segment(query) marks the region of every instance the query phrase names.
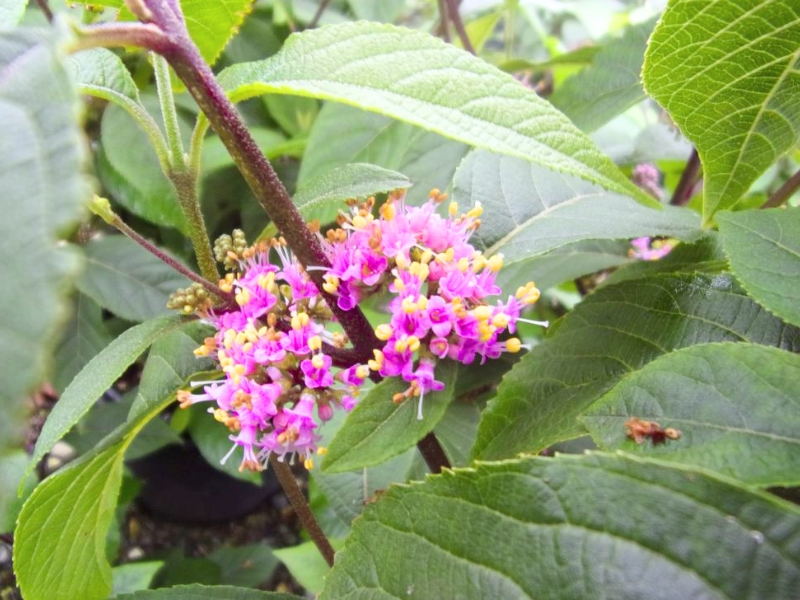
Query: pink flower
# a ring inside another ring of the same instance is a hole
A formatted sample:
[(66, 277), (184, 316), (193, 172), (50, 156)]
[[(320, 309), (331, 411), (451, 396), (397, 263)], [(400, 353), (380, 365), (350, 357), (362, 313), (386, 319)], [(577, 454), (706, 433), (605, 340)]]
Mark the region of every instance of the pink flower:
[(322, 354), (317, 354), (311, 359), (302, 360), (301, 367), (304, 374), (304, 383), (309, 388), (323, 388), (330, 387), (334, 381), (333, 375), (330, 371), (332, 360), (329, 356)]

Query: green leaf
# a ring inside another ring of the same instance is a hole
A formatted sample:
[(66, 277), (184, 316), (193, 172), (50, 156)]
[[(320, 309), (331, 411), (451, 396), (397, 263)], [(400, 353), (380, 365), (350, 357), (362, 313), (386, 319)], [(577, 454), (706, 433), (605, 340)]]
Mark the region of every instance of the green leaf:
[(19, 513), (27, 496), (33, 491), (33, 484), (29, 479), (19, 495), (14, 494), (25, 475), (30, 463), (30, 458), (23, 449), (4, 451), (0, 456), (0, 489), (8, 492), (0, 495), (0, 531), (4, 532), (13, 531)]
[(166, 306), (170, 294), (178, 289), (189, 285), (189, 280), (127, 237), (119, 234), (93, 240), (85, 246), (88, 267), (77, 283), (79, 290), (90, 297), (103, 307), (126, 320), (140, 321), (170, 313)]
[(128, 321), (141, 321), (170, 313), (166, 303), (171, 293), (190, 284), (189, 280), (133, 241), (122, 235), (113, 235), (93, 240), (85, 246), (88, 267), (78, 280), (78, 289), (108, 310)]
[(112, 568), (112, 596), (140, 591), (149, 587), (156, 573), (160, 570), (164, 563), (161, 561), (145, 561), (147, 562), (126, 563)]
[(374, 165), (363, 163), (354, 163), (333, 169), (315, 179), (305, 182), (293, 196), (293, 202), (306, 220), (317, 219), (323, 224), (331, 222), (339, 210), (346, 209), (342, 201), (352, 198), (364, 198), (380, 192), (387, 192), (397, 189), (407, 189), (413, 184), (405, 175)]
[[(100, 402), (94, 405), (69, 432), (64, 439), (79, 454), (91, 453), (99, 444), (111, 434), (115, 432), (120, 425), (126, 422), (136, 391), (125, 393), (121, 401), (107, 402)], [(131, 460), (151, 453), (169, 444), (182, 444), (182, 440), (163, 419), (153, 419), (145, 425), (126, 450), (126, 459)]]
[(3, 308), (0, 324), (0, 379), (3, 383), (0, 393), (0, 450), (19, 441), (22, 427), (21, 401), (45, 376), (62, 327), (68, 317), (66, 297), (81, 264), (79, 255), (72, 246), (58, 240), (69, 232), (83, 215), (83, 204), (90, 192), (83, 170), (84, 147), (83, 134), (77, 122), (78, 104), (74, 89), (58, 59), (60, 52), (46, 30), (5, 30), (0, 37), (0, 188), (0, 210), (3, 216), (3, 232), (0, 247), (5, 256), (18, 258), (4, 261), (3, 284), (0, 288), (0, 304)]
[[(307, 590), (313, 594), (318, 594), (323, 588), (325, 576), (330, 572), (330, 568), (321, 555), (313, 542), (306, 542), (296, 546), (275, 550), (275, 556), (284, 563), (294, 578)], [(343, 546), (343, 540), (331, 539), (331, 544), (336, 551)]]
[[(105, 545), (107, 530), (112, 517), (121, 479), (122, 458), (127, 448), (136, 441), (136, 436), (174, 399), (175, 389), (170, 389), (156, 402), (150, 402), (120, 425), (95, 446), (93, 450), (40, 484), (26, 503), (16, 526), (15, 563), (18, 580), (24, 589), (29, 588), (25, 596), (34, 600), (54, 598), (50, 586), (64, 592), (65, 597), (90, 600), (107, 598), (111, 584), (111, 568), (105, 557)], [(174, 320), (160, 319), (146, 323), (126, 332), (94, 360), (100, 359), (117, 345), (116, 354), (121, 354), (119, 342), (133, 331), (138, 330), (137, 337), (142, 337), (145, 326), (170, 324), (173, 328), (181, 325)], [(90, 364), (77, 379), (96, 373), (102, 385), (105, 375)], [(181, 364), (182, 357), (177, 357), (175, 371), (190, 370)], [(107, 357), (112, 367), (118, 366), (115, 356)], [(56, 407), (45, 425), (45, 431), (56, 413)], [(184, 379), (177, 387), (185, 387), (188, 376), (185, 372)], [(67, 397), (68, 390), (56, 406), (61, 405)], [(63, 414), (55, 420), (62, 424)], [(42, 554), (47, 558), (35, 559)]]
[(614, 165), (570, 121), (534, 92), (482, 60), (426, 34), (388, 25), (361, 22), (325, 27), (291, 36), (278, 55), (264, 61), (233, 66), (221, 74), (223, 84), (237, 100), (265, 93), (293, 94), (338, 101), (399, 119), (471, 145), (522, 158), (561, 172), (572, 174), (652, 205), (653, 201), (624, 178)]
[(685, 208), (668, 207), (658, 210), (642, 206), (625, 196), (605, 191), (600, 187), (571, 176), (560, 174), (519, 159), (478, 150), (469, 154), (456, 173), (453, 185), (453, 198), (463, 211), (480, 201), (484, 209), (479, 228), (471, 240), (488, 254), (504, 254), (504, 264), (509, 265), (549, 251), (569, 243), (589, 239), (614, 239), (658, 235), (691, 239), (700, 233), (700, 223), (697, 214)]
[(73, 300), (74, 314), (56, 349), (54, 357), (54, 371), (52, 377), (52, 383), (57, 391), (62, 392), (89, 361), (111, 342), (111, 337), (103, 324), (102, 313), (102, 308), (90, 298), (82, 294), (76, 294)]
[(163, 589), (139, 591), (133, 594), (127, 594), (117, 597), (116, 600), (303, 600), (298, 596), (288, 594), (253, 590), (231, 586), (208, 586), (196, 585), (181, 585)]
[(727, 270), (727, 261), (723, 252), (721, 238), (715, 231), (708, 231), (703, 237), (693, 243), (683, 243), (678, 245), (665, 257), (656, 261), (649, 261), (635, 260), (617, 270), (601, 282), (600, 286), (606, 286), (630, 280), (662, 273), (695, 272), (714, 274)]
[(261, 543), (235, 547), (222, 547), (209, 554), (207, 558), (220, 567), (220, 579), (222, 584), (246, 587), (256, 587), (270, 579), (279, 562), (273, 551), (267, 544)]
[[(327, 103), (323, 108), (312, 129), (298, 178), (298, 187), (302, 188), (337, 168), (353, 163), (369, 163), (404, 174), (416, 185), (408, 192), (407, 199), (412, 203), (421, 203), (428, 199), (430, 190), (434, 188), (444, 189), (468, 150), (466, 146), (425, 130), (375, 114), (362, 111), (341, 104)], [(337, 144), (329, 143), (335, 139)]]
[(566, 79), (550, 98), (550, 102), (567, 116), (581, 129), (588, 132), (593, 131), (646, 98), (640, 82), (640, 75), (648, 38), (653, 30), (656, 20), (653, 18), (639, 24), (628, 27), (620, 38), (608, 42), (595, 55), (591, 66)]
[(198, 358), (192, 353), (211, 332), (210, 326), (197, 322), (192, 322), (159, 338), (153, 345), (148, 356), (142, 375), (136, 398), (127, 417), (129, 421), (136, 419), (164, 401), (168, 397), (181, 388), (189, 377), (203, 371), (215, 369), (212, 358)]
[(604, 240), (585, 240), (564, 245), (540, 255), (510, 263), (506, 261), (497, 276), (496, 282), (503, 290), (512, 291), (530, 281), (534, 282), (541, 291), (579, 277), (629, 262), (628, 251), (631, 245), (626, 241)]
[[(15, 532), (14, 561), (18, 584), (27, 600), (48, 600), (56, 597), (101, 600), (107, 598), (112, 588), (111, 568), (105, 557), (105, 543), (107, 530), (112, 520), (122, 476), (124, 441), (120, 441), (86, 460), (80, 460), (42, 482), (24, 506)], [(42, 563), (49, 563), (52, 568), (42, 568)]]
[(28, 0), (0, 0), (0, 27), (9, 28), (18, 25), (25, 11)]
[[(416, 448), (409, 448), (408, 450), (381, 463), (367, 468), (341, 473), (326, 473), (317, 468), (313, 469), (309, 473), (314, 482), (325, 497), (331, 510), (339, 521), (348, 529), (350, 523), (362, 510), (366, 501), (379, 490), (387, 488), (392, 482), (406, 482), (415, 460)], [(324, 424), (320, 431), (322, 437), (318, 446), (329, 447), (332, 439), (336, 436), (346, 420), (347, 414), (342, 411), (336, 411), (331, 421)], [(455, 405), (451, 403), (448, 411)]]
[(503, 598), (550, 600), (591, 597), (660, 600), (687, 598), (759, 599), (792, 597), (800, 585), (800, 510), (775, 497), (746, 490), (703, 472), (630, 457), (594, 454), (582, 456), (535, 457), (480, 466), (428, 478), (425, 483), (394, 487), (381, 499), (367, 508), (339, 553), (319, 600), (422, 597), (462, 599)]
[(800, 76), (800, 4), (767, 0), (721, 0), (711, 4), (672, 0), (653, 34), (646, 55), (643, 73), (645, 88), (670, 114), (685, 136), (695, 144), (702, 162), (704, 175), (703, 219), (708, 224), (716, 211), (736, 205), (751, 185), (775, 160), (800, 142), (800, 104), (796, 100)]
[(722, 212), (717, 215), (722, 241), (733, 273), (753, 298), (775, 314), (800, 327), (800, 208), (777, 209), (746, 211), (740, 213)]
[[(800, 380), (800, 355), (767, 347), (742, 343), (705, 344), (683, 349), (660, 357), (623, 380), (585, 413), (581, 420), (601, 448), (625, 450), (707, 468), (738, 479), (748, 484), (762, 486), (787, 486), (800, 484), (800, 400), (796, 393), (796, 382)], [(680, 439), (655, 446), (648, 443), (638, 445), (626, 435), (624, 423), (632, 417), (659, 422), (659, 426), (677, 428), (681, 433)]]
[(285, 132), (291, 136), (298, 136), (308, 134), (320, 110), (320, 104), (317, 100), (309, 98), (290, 97), (279, 95), (268, 95), (263, 97), (263, 101), (271, 116)]
[(505, 376), (498, 389), (497, 396), (484, 411), (473, 456), (487, 460), (514, 456), (520, 452), (537, 452), (556, 442), (580, 436), (585, 431), (576, 418), (624, 377), (628, 376), (659, 356), (676, 349), (701, 343), (723, 341), (746, 341), (797, 351), (800, 347), (800, 331), (774, 317), (741, 292), (728, 274), (714, 276), (678, 274), (653, 276), (606, 287), (590, 295), (563, 319), (552, 326), (547, 339), (534, 348)]
[(208, 64), (214, 64), (227, 43), (240, 28), (245, 18), (252, 9), (253, 0), (218, 0), (211, 2), (204, 0), (181, 0), (180, 5), (184, 15), (190, 36), (198, 47), (203, 58)]
[(398, 377), (389, 378), (372, 388), (359, 402), (349, 415), (344, 424), (332, 441), (322, 464), (323, 472), (336, 473), (376, 465), (410, 448), (431, 431), (443, 417), (452, 398), (456, 367), (452, 360), (438, 362), (435, 372), (436, 380), (445, 384), (441, 392), (429, 392), (424, 398), (422, 404), (423, 419), (418, 419), (418, 398), (412, 398), (400, 403), (394, 403), (392, 399), (395, 394), (405, 392), (409, 384)]
[(118, 55), (105, 48), (95, 48), (71, 55), (67, 60), (65, 65), (81, 93), (94, 95), (125, 106), (132, 101), (138, 103), (139, 99), (138, 89), (129, 72)]
[(175, 189), (164, 173), (155, 150), (145, 131), (141, 129), (127, 112), (118, 106), (112, 104), (105, 109), (101, 123), (101, 144), (95, 157), (97, 173), (103, 185), (109, 192), (111, 198), (135, 214), (159, 226), (175, 227), (186, 233), (186, 224)]
[(176, 316), (171, 316), (150, 320), (127, 330), (91, 360), (66, 389), (45, 422), (33, 452), (32, 465), (37, 464), (56, 442), (64, 436), (69, 430), (89, 409), (94, 403), (151, 344), (160, 337), (178, 328), (185, 326), (187, 322)]

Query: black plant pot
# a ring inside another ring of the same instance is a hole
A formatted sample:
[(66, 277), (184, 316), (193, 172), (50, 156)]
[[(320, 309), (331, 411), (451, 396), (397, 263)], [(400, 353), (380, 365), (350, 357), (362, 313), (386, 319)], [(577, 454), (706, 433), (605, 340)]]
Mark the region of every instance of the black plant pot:
[(263, 472), (260, 486), (234, 478), (210, 466), (190, 440), (186, 440), (184, 445), (170, 445), (144, 457), (127, 462), (131, 470), (144, 483), (137, 499), (154, 514), (171, 520), (187, 522), (210, 523), (235, 519), (253, 511), (263, 502), (280, 490), (280, 485), (271, 470)]

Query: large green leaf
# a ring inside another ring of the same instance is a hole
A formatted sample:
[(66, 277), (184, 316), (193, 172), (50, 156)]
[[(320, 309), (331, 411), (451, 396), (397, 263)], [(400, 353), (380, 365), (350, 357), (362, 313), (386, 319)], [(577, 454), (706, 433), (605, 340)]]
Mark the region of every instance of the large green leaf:
[(132, 321), (141, 321), (168, 313), (167, 304), (170, 293), (189, 285), (189, 280), (127, 237), (118, 234), (93, 240), (85, 246), (88, 267), (78, 281), (78, 288), (106, 309), (123, 318)]
[(510, 263), (506, 261), (495, 282), (504, 290), (510, 292), (527, 283), (533, 281), (541, 291), (582, 276), (628, 263), (631, 259), (627, 256), (631, 245), (625, 240), (586, 240), (564, 245), (540, 255)]
[(645, 98), (640, 80), (640, 76), (647, 40), (655, 25), (654, 18), (628, 28), (620, 38), (610, 41), (600, 49), (594, 57), (591, 66), (568, 78), (564, 82), (549, 99), (552, 104), (566, 115), (580, 128), (585, 131), (593, 131)]
[[(315, 469), (309, 473), (328, 501), (331, 508), (340, 521), (348, 525), (359, 514), (370, 497), (394, 483), (403, 483), (420, 474), (420, 467), (426, 473), (415, 447), (408, 450), (381, 463), (360, 470), (338, 473), (328, 473)], [(453, 466), (466, 466), (469, 461), (469, 453), (476, 435), (479, 412), (474, 404), (454, 401), (449, 404), (445, 414), (435, 427), (434, 432)], [(340, 413), (320, 431), (323, 437), (319, 445), (327, 447), (339, 429), (344, 416)], [(464, 379), (457, 376), (457, 383), (453, 393), (459, 393), (457, 387)]]
[[(171, 371), (181, 377), (181, 381), (166, 386), (166, 379), (159, 377), (157, 383), (164, 384), (162, 397), (150, 400), (137, 411), (133, 406), (131, 416), (97, 444), (93, 450), (40, 484), (23, 507), (15, 533), (14, 562), (18, 580), (26, 598), (48, 600), (57, 597), (104, 600), (111, 589), (111, 569), (105, 554), (106, 533), (112, 518), (120, 483), (123, 456), (137, 435), (174, 399), (176, 390), (186, 386), (196, 364), (187, 363), (184, 356), (167, 356), (166, 350), (180, 346), (182, 342), (173, 335), (172, 342), (161, 347), (158, 355), (170, 362), (169, 369), (158, 369), (159, 373)], [(152, 329), (158, 324), (162, 333), (181, 324), (173, 319), (158, 319), (141, 325), (125, 333), (87, 367), (71, 387), (87, 388), (85, 379), (95, 375), (99, 381), (96, 386), (108, 385), (108, 374), (121, 364), (122, 345), (118, 343), (128, 336), (127, 345), (131, 346), (134, 338), (141, 340), (148, 325)], [(50, 440), (59, 438), (61, 433), (48, 430), (51, 421), (68, 429), (70, 424), (63, 413), (52, 419), (67, 396), (68, 390), (59, 402), (45, 425), (42, 435), (48, 434)], [(132, 361), (144, 349), (141, 345), (125, 355)], [(97, 361), (101, 362), (109, 361), (104, 370), (92, 365)], [(67, 408), (75, 410), (74, 402), (70, 401)], [(33, 465), (39, 460), (35, 452)], [(37, 452), (44, 451), (37, 445)], [(135, 336), (128, 335), (138, 330)]]
[[(365, 112), (341, 104), (327, 103), (323, 108), (313, 126), (298, 178), (298, 187), (302, 188), (333, 170), (351, 163), (369, 163), (404, 174), (415, 184), (406, 197), (413, 203), (426, 201), (432, 188), (444, 189), (467, 151), (467, 146), (405, 123), (399, 122), (377, 114)], [(336, 144), (331, 144), (329, 140), (336, 140)]]
[[(0, 318), (0, 379), (3, 383), (0, 393), (0, 451), (20, 441), (23, 399), (45, 377), (61, 328), (68, 316), (66, 297), (82, 262), (74, 248), (58, 240), (73, 227), (83, 214), (82, 205), (91, 192), (83, 175), (84, 141), (77, 119), (78, 105), (76, 93), (58, 58), (59, 52), (49, 30), (14, 29), (0, 33), (0, 196), (3, 234), (0, 238), (0, 250), (7, 258), (3, 264), (3, 283), (0, 287), (0, 304), (3, 308)], [(0, 491), (0, 512), (4, 509), (6, 490)]]
[(54, 357), (54, 369), (51, 381), (58, 392), (63, 392), (73, 379), (89, 361), (111, 342), (111, 337), (104, 325), (102, 318), (102, 308), (88, 297), (82, 294), (76, 294), (73, 300), (74, 314), (56, 349)]
[(800, 327), (800, 208), (745, 211), (740, 213), (722, 212), (717, 217), (724, 247), (730, 261), (731, 269), (746, 290), (760, 303), (779, 316)]
[(721, 341), (747, 341), (797, 351), (800, 347), (800, 330), (785, 324), (743, 294), (728, 274), (715, 276), (678, 274), (655, 276), (624, 282), (598, 290), (587, 298), (554, 327), (545, 341), (534, 348), (505, 376), (494, 399), (483, 413), (474, 455), (483, 459), (511, 457), (520, 452), (537, 452), (556, 442), (580, 436), (585, 431), (576, 418), (622, 378), (638, 370), (652, 360), (672, 350), (701, 343)]
[(394, 394), (405, 392), (409, 384), (398, 377), (388, 378), (367, 392), (348, 416), (344, 424), (332, 441), (322, 464), (324, 471), (332, 473), (348, 471), (378, 464), (410, 448), (431, 431), (443, 417), (452, 398), (456, 369), (452, 360), (438, 362), (435, 373), (436, 380), (445, 384), (441, 392), (427, 392), (422, 403), (423, 419), (418, 419), (418, 398), (412, 398), (398, 404), (392, 401)]
[(797, 91), (800, 84), (800, 3), (769, 0), (719, 0), (711, 3), (671, 0), (650, 41), (643, 71), (645, 88), (669, 113), (686, 137), (696, 145), (703, 165), (704, 179), (704, 221), (709, 222), (717, 210), (734, 206), (758, 177), (781, 155), (800, 143), (800, 105), (797, 101)]
[[(175, 189), (163, 171), (163, 167), (148, 135), (125, 110), (115, 105), (110, 105), (104, 111), (101, 123), (100, 147), (96, 155), (97, 173), (103, 185), (110, 193), (110, 197), (135, 214), (157, 225), (175, 227), (183, 231), (186, 227), (185, 218), (181, 210)], [(150, 100), (146, 105), (152, 109), (158, 107)]]
[(692, 210), (676, 207), (666, 207), (662, 210), (645, 207), (622, 195), (605, 190), (601, 187), (571, 176), (558, 173), (520, 159), (478, 150), (469, 154), (456, 173), (453, 185), (453, 198), (464, 210), (480, 201), (484, 209), (480, 227), (471, 239), (488, 254), (503, 253), (505, 264), (509, 265), (549, 251), (569, 243), (590, 239), (615, 239), (657, 235), (689, 239), (700, 233), (700, 219)]
[(149, 590), (144, 590), (128, 595), (117, 596), (115, 600), (302, 600), (299, 596), (289, 594), (254, 590), (231, 586), (206, 586), (194, 584), (196, 585), (181, 585), (163, 589)]
[(151, 320), (127, 330), (91, 360), (66, 389), (46, 420), (36, 444), (31, 462), (34, 466), (53, 445), (66, 434), (69, 430), (89, 409), (100, 396), (117, 380), (127, 367), (137, 359), (156, 339), (177, 328), (184, 326), (187, 322), (176, 316), (170, 316)]
[[(705, 467), (754, 485), (769, 486), (800, 484), (800, 399), (797, 395), (797, 383), (800, 379), (800, 355), (767, 347), (742, 343), (698, 345), (662, 356), (623, 380), (587, 411), (581, 420), (600, 447), (649, 454), (673, 461)], [(631, 417), (659, 422), (660, 427), (676, 427), (681, 433), (680, 439), (657, 445), (647, 443), (638, 445), (626, 436), (624, 424)]]
[(342, 201), (351, 198), (364, 198), (380, 192), (387, 192), (397, 189), (407, 189), (413, 184), (405, 175), (375, 165), (364, 163), (353, 163), (336, 168), (315, 179), (305, 182), (293, 196), (293, 203), (307, 220), (317, 219), (323, 224), (332, 221), (338, 211), (346, 208)]
[[(80, 460), (63, 471), (46, 479), (37, 488), (22, 510), (15, 533), (14, 562), (18, 584), (27, 600), (49, 600), (56, 597), (101, 600), (107, 597), (112, 588), (111, 568), (105, 557), (105, 543), (107, 531), (112, 519), (121, 480), (125, 442), (120, 441), (86, 460)], [(50, 568), (41, 568), (44, 563), (50, 564)]]
[(0, 0), (0, 27), (12, 27), (17, 25), (21, 20), (25, 10), (28, 0)]
[(558, 600), (565, 598), (613, 598), (663, 600), (678, 598), (759, 599), (792, 597), (800, 587), (800, 510), (769, 495), (752, 492), (703, 472), (630, 457), (594, 454), (581, 456), (535, 457), (480, 466), (428, 478), (424, 483), (395, 487), (364, 511), (337, 557), (320, 599), (458, 598), (464, 600), (491, 598)]
[(624, 178), (614, 165), (570, 121), (534, 92), (482, 60), (426, 34), (388, 25), (361, 22), (325, 27), (289, 37), (281, 52), (268, 60), (233, 66), (221, 74), (221, 81), (236, 100), (264, 93), (284, 93), (334, 100), (393, 117), (472, 145), (530, 160), (552, 169), (580, 177), (633, 197), (646, 204), (654, 202)]

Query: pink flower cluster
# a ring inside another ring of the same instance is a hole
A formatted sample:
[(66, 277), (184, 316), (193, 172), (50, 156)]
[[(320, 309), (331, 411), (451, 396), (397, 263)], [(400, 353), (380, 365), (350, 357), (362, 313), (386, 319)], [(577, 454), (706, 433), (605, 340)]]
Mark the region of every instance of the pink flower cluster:
[(629, 251), (629, 256), (640, 260), (653, 261), (659, 260), (668, 254), (673, 248), (674, 244), (668, 240), (657, 240), (653, 241), (649, 236), (632, 239), (631, 244), (632, 248)]
[[(218, 330), (194, 353), (215, 358), (225, 375), (224, 379), (191, 384), (204, 387), (200, 393), (179, 392), (182, 407), (207, 400), (217, 405), (208, 411), (232, 430), (233, 450), (241, 446), (245, 454), (240, 468), (261, 469), (270, 455), (299, 455), (310, 469), (313, 453), (325, 451), (318, 447), (320, 423), (330, 420), (336, 406), (348, 411), (355, 405), (360, 388), (372, 370), (383, 377), (401, 376), (410, 386), (394, 398), (395, 403), (416, 397), (420, 419), (424, 394), (443, 389), (434, 372), (436, 361), (447, 358), (467, 364), (497, 357), (503, 352), (519, 352), (521, 340), (503, 334), (515, 332), (522, 309), (538, 300), (539, 292), (532, 283), (518, 289), (516, 294), (491, 306), (486, 299), (502, 292), (494, 281), (502, 264), (502, 256), (485, 257), (467, 241), (479, 224), (480, 206), (459, 217), (454, 203), (445, 217), (436, 211), (446, 196), (433, 189), (430, 200), (421, 207), (406, 206), (402, 194), (392, 194), (380, 209), (378, 218), (373, 215), (374, 198), (363, 204), (349, 203), (350, 210), (322, 240), (332, 266), (324, 274), (324, 290), (336, 297), (340, 309), (350, 310), (369, 294), (391, 292), (390, 320), (377, 326), (375, 333), (382, 345), (368, 365), (337, 362), (348, 342), (345, 336), (325, 329), (335, 318), (307, 273), (280, 240), (251, 247), (240, 256), (232, 254), (239, 268), (219, 283), (223, 290), (234, 293), (239, 310), (211, 311), (202, 315)], [(278, 256), (274, 265), (269, 254)]]

